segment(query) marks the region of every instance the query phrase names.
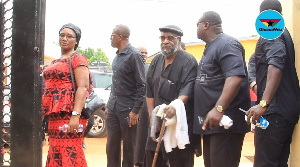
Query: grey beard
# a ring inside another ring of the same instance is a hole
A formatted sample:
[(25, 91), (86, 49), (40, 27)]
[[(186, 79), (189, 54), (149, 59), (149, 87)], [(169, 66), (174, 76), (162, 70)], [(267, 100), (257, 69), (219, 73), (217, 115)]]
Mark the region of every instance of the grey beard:
[(179, 45), (178, 44), (174, 46), (175, 47), (170, 49), (172, 50), (168, 51), (164, 51), (162, 45), (161, 48), (161, 53), (166, 56), (171, 55), (173, 55), (178, 49)]

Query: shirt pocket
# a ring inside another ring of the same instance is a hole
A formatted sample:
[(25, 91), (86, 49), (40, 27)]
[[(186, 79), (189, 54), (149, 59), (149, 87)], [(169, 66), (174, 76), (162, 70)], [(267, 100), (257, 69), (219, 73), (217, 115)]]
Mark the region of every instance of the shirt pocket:
[(158, 95), (164, 99), (170, 102), (175, 99), (177, 98), (178, 94), (177, 85), (176, 87), (176, 82), (174, 82), (165, 78), (161, 77), (160, 76), (160, 81), (159, 86)]

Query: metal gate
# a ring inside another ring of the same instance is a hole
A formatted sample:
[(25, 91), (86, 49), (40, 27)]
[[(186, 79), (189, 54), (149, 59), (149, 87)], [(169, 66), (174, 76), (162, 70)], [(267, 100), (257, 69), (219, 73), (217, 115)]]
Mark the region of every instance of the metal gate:
[(0, 122), (1, 153), (0, 158), (0, 166), (25, 167), (38, 167), (42, 166), (41, 109), (41, 87), (40, 68), (43, 63), (45, 20), (45, 10), (46, 0), (0, 0), (0, 62), (1, 68), (0, 78), (2, 82), (0, 94), (1, 105)]

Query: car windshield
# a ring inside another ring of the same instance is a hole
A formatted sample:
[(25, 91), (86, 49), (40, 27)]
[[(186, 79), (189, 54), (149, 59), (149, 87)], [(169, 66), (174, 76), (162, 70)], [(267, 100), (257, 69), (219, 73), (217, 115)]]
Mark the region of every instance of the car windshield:
[(94, 86), (94, 88), (105, 88), (109, 87), (112, 83), (112, 77), (111, 75), (97, 74), (93, 74)]

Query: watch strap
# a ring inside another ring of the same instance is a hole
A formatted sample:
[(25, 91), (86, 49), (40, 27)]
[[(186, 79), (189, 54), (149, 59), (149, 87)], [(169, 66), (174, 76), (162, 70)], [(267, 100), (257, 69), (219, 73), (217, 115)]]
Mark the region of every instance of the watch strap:
[(72, 111), (72, 115), (74, 116), (81, 115), (78, 111)]

